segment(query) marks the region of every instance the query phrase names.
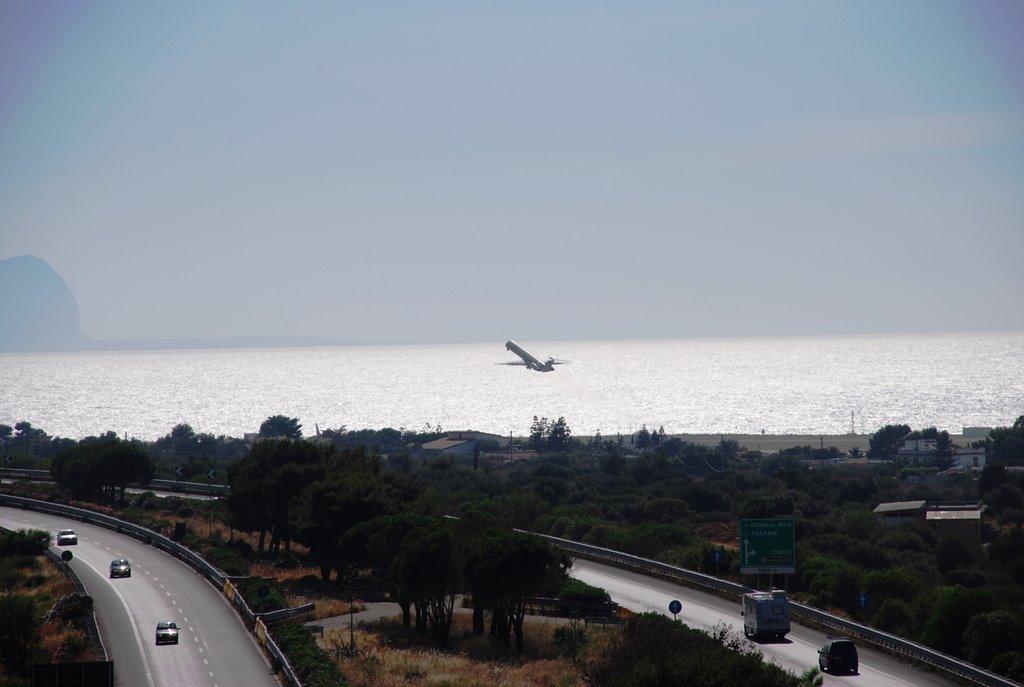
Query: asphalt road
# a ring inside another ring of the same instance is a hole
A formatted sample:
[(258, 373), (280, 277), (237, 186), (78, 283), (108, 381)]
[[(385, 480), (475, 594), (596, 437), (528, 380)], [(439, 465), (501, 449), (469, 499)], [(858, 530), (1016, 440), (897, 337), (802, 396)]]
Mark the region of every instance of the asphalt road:
[[(42, 529), (53, 533), (66, 527), (77, 531), (80, 544), (53, 550), (69, 549), (74, 555), (71, 565), (94, 600), (101, 638), (110, 660), (114, 661), (115, 685), (125, 687), (281, 687), (265, 657), (235, 611), (217, 588), (188, 566), (169, 555), (132, 538), (99, 527), (57, 516), (0, 507), (0, 526), (10, 529)], [(179, 645), (155, 646), (155, 626), (160, 620), (174, 620), (180, 628)], [(109, 564), (113, 558), (127, 558), (134, 563), (131, 578), (109, 579)]]
[[(672, 600), (680, 600), (683, 608), (677, 619), (691, 627), (707, 630), (721, 623), (731, 626), (739, 637), (743, 636), (741, 609), (738, 603), (665, 581), (582, 559), (575, 559), (571, 573), (573, 577), (592, 585), (604, 588), (618, 605), (635, 612), (657, 612), (671, 617), (668, 607)], [(859, 685), (866, 687), (958, 687), (956, 683), (905, 663), (886, 654), (859, 645), (860, 670), (858, 675), (824, 675), (824, 687), (837, 687)], [(793, 623), (791, 633), (781, 642), (754, 642), (765, 658), (798, 675), (811, 667), (817, 667), (817, 651), (826, 639), (825, 634)]]

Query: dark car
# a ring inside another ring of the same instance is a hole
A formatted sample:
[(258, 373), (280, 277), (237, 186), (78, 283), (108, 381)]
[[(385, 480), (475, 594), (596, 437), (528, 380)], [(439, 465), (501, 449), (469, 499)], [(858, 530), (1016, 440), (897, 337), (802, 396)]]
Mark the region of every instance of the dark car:
[(178, 629), (175, 621), (163, 621), (158, 623), (156, 627), (155, 640), (156, 645), (167, 644), (178, 644)]
[(858, 652), (852, 639), (845, 637), (830, 637), (819, 650), (819, 668), (824, 672), (835, 672), (848, 671), (856, 674), (858, 670)]
[(114, 559), (110, 564), (110, 578), (121, 577), (131, 577), (131, 562), (126, 559)]

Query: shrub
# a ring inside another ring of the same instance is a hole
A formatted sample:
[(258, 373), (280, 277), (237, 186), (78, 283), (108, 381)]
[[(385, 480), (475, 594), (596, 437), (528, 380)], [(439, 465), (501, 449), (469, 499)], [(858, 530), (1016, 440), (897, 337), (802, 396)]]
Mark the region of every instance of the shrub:
[(610, 601), (610, 595), (603, 589), (586, 583), (571, 577), (562, 587), (559, 593), (559, 598), (565, 600), (595, 602), (605, 602)]
[(89, 595), (75, 593), (66, 595), (58, 599), (44, 619), (49, 622), (71, 623), (80, 628), (93, 612), (93, 600)]
[(0, 532), (0, 557), (17, 556), (35, 557), (43, 553), (51, 543), (51, 535), (47, 532), (40, 530), (20, 530), (8, 532)]
[(249, 570), (249, 564), (237, 551), (230, 548), (211, 547), (202, 552), (202, 556), (212, 565), (218, 568), (227, 574), (233, 576), (242, 576), (248, 574)]
[(276, 579), (255, 576), (238, 581), (238, 589), (251, 609), (257, 613), (269, 612), (287, 607), (287, 600)]
[(270, 628), (270, 633), (284, 653), (306, 687), (345, 687), (349, 684), (341, 674), (333, 661), (319, 646), (309, 631), (297, 624), (283, 624)]
[(631, 687), (635, 685), (658, 685), (665, 687), (700, 685), (707, 687), (795, 687), (797, 679), (776, 665), (764, 662), (754, 648), (737, 650), (723, 644), (719, 639), (655, 613), (649, 613), (629, 619), (619, 640), (587, 668), (588, 675), (594, 679), (594, 683), (603, 687)]

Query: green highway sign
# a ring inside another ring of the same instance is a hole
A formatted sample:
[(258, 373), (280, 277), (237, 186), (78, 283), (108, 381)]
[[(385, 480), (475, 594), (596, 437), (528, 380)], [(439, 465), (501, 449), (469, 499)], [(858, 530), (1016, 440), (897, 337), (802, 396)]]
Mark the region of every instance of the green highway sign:
[(740, 574), (785, 573), (795, 573), (795, 534), (794, 521), (790, 519), (741, 519), (740, 524)]

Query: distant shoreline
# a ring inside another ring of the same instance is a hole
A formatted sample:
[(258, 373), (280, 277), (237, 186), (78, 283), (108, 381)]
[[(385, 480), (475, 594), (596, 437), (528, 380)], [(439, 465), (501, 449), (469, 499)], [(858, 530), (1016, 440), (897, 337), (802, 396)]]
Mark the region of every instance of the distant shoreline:
[[(714, 447), (719, 445), (722, 440), (736, 441), (740, 447), (749, 450), (758, 450), (768, 453), (799, 447), (808, 446), (815, 449), (834, 447), (845, 453), (854, 448), (859, 448), (864, 454), (869, 450), (871, 434), (843, 434), (839, 435), (821, 434), (808, 435), (800, 434), (733, 434), (727, 433), (705, 434), (688, 433), (668, 435), (693, 445)], [(953, 444), (961, 446), (969, 446), (971, 442), (981, 440), (981, 437), (950, 434), (950, 439)], [(618, 438), (616, 434), (604, 436), (605, 439)]]
[[(722, 440), (735, 441), (742, 447), (751, 450), (760, 450), (766, 452), (775, 452), (786, 449), (805, 446), (810, 446), (814, 449), (835, 447), (844, 452), (856, 447), (866, 453), (869, 448), (871, 434), (851, 434), (833, 435), (823, 434), (809, 435), (737, 434), (727, 434), (674, 434), (674, 436), (690, 444), (706, 446), (717, 446)], [(955, 444), (956, 439), (951, 436)]]

